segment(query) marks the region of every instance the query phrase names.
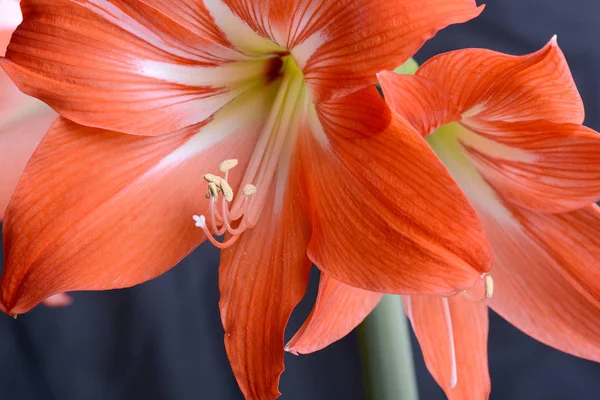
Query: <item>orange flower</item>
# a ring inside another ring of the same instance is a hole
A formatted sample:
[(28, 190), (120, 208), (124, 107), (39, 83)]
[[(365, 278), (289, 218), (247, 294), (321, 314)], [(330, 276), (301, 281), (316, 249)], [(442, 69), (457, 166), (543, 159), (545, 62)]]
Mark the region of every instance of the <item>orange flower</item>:
[[(583, 105), (563, 55), (554, 38), (545, 48), (533, 54), (517, 57), (480, 49), (461, 50), (440, 55), (425, 63), (413, 76), (382, 72), (379, 77), (387, 102), (423, 134), (454, 177), (477, 210), (494, 251), (495, 260), (492, 275), (467, 292), (449, 297), (435, 296), (404, 296), (405, 308), (421, 345), (428, 368), (450, 399), (484, 399), (489, 395), (490, 385), (487, 363), (488, 304), (511, 323), (539, 341), (580, 357), (600, 361), (600, 272), (596, 266), (600, 257), (600, 209), (593, 202), (600, 199), (600, 134), (582, 125), (584, 114)], [(339, 284), (333, 286), (325, 276), (321, 283), (318, 300), (312, 315), (288, 346), (289, 351), (305, 353), (322, 348), (350, 331), (375, 307), (382, 295)]]
[(473, 286), (491, 266), (491, 252), (475, 211), (417, 131), (389, 109), (375, 90), (376, 72), (400, 65), (441, 27), (473, 18), (481, 11), (472, 0), (361, 0), (349, 2), (314, 0), (287, 1), (273, 0), (124, 0), (23, 0), (24, 21), (14, 35), (2, 66), (22, 91), (42, 99), (61, 114), (32, 157), (8, 207), (4, 231), (6, 263), (0, 284), (1, 309), (11, 314), (26, 312), (52, 293), (129, 287), (163, 274), (207, 238), (223, 250), (220, 269), (221, 310), (226, 349), (239, 385), (247, 398), (274, 398), (283, 366), (283, 332), (290, 313), (304, 294), (311, 262), (340, 282), (378, 292), (450, 294)]

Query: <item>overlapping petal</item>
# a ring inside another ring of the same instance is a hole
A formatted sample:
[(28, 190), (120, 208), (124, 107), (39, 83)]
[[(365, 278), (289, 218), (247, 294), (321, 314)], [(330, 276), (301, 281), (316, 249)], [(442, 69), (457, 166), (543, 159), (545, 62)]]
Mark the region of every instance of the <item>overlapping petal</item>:
[[(153, 278), (169, 269), (204, 239), (204, 235), (193, 224), (192, 215), (206, 212), (204, 173), (218, 171), (219, 162), (237, 156), (242, 167), (247, 163), (253, 145), (264, 121), (265, 109), (272, 100), (272, 91), (264, 90), (238, 100), (222, 110), (205, 126), (193, 126), (178, 132), (157, 137), (140, 137), (80, 126), (65, 119), (59, 119), (37, 149), (27, 167), (8, 208), (3, 229), (6, 261), (1, 280), (1, 306), (5, 312), (24, 313), (52, 294), (76, 290), (97, 290), (131, 286)], [(233, 188), (242, 177), (234, 174), (231, 178)]]
[[(56, 117), (53, 111), (35, 99), (19, 93), (14, 87), (7, 87), (12, 83), (0, 72), (0, 209), (0, 222), (4, 217), (6, 208), (26, 164), (44, 135)], [(1, 108), (6, 101), (20, 107), (7, 107), (8, 110)], [(10, 94), (13, 89), (18, 92), (14, 96)], [(15, 112), (8, 115), (11, 111)]]
[[(123, 1), (103, 0), (22, 0), (24, 21), (13, 35), (5, 60), (0, 61), (4, 69), (24, 92), (39, 98), (53, 107), (63, 116), (83, 125), (142, 135), (155, 135), (172, 132), (203, 121), (249, 87), (262, 83), (261, 78), (270, 67), (269, 60), (232, 62), (246, 58), (229, 47), (207, 15), (203, 21), (194, 20), (200, 27), (192, 31), (173, 19), (173, 14), (164, 2), (128, 0)], [(206, 30), (201, 35), (197, 32), (201, 27)]]
[(336, 280), (322, 273), (320, 279), (318, 295), (313, 310), (302, 326), (286, 346), (286, 350), (294, 354), (305, 354), (317, 351), (344, 337), (363, 321), (377, 305), (384, 294), (368, 291), (350, 286)]
[(467, 49), (454, 51), (435, 56), (420, 67), (416, 75), (432, 80), (451, 97), (464, 117), (476, 117), (484, 120), (509, 122), (533, 120), (547, 120), (559, 123), (567, 123), (582, 124), (584, 117), (583, 103), (574, 82), (564, 55), (554, 37), (545, 47), (534, 53), (523, 56), (512, 56), (484, 49)]
[(292, 183), (299, 180), (299, 172), (295, 164), (288, 173), (283, 167), (278, 176), (291, 184), (278, 186), (272, 185), (265, 206), (270, 212), (265, 212), (254, 227), (244, 233), (233, 246), (223, 251), (219, 276), (221, 318), (225, 332), (225, 346), (235, 376), (246, 399), (271, 399), (279, 396), (278, 386), (279, 378), (284, 368), (284, 330), (292, 310), (304, 295), (308, 280), (311, 264), (306, 255), (306, 248), (310, 233), (310, 228), (302, 207), (303, 201), (299, 186)]
[(573, 124), (560, 124), (544, 121), (527, 121), (527, 122), (475, 124), (464, 123), (465, 129), (456, 125), (454, 131), (470, 159), (488, 183), (506, 199), (520, 206), (536, 212), (565, 212), (584, 207), (600, 199), (600, 134), (584, 126)]
[(499, 221), (481, 209), (480, 214), (495, 253), (495, 264), (492, 272), (495, 284), (494, 297), (489, 301), (492, 308), (511, 323), (529, 335), (546, 344), (579, 357), (600, 361), (600, 340), (598, 336), (600, 316), (600, 295), (598, 261), (600, 257), (600, 208), (594, 205), (568, 213), (548, 215), (533, 213), (517, 207), (509, 207), (513, 218)]
[(483, 7), (477, 7), (474, 0), (425, 0), (415, 1), (361, 0), (352, 2), (333, 0), (302, 0), (291, 3), (281, 0), (224, 0), (234, 13), (263, 37), (268, 38), (290, 50), (296, 61), (304, 71), (307, 81), (311, 87), (314, 100), (318, 103), (332, 97), (339, 97), (375, 83), (375, 73), (385, 69), (392, 69), (402, 64), (418, 50), (426, 40), (430, 38), (439, 30), (451, 24), (463, 22), (478, 16)]
[(320, 105), (317, 112), (320, 120), (312, 116), (312, 135), (304, 135), (301, 141), (303, 165), (310, 204), (313, 229), (308, 252), (313, 262), (327, 274), (344, 283), (376, 292), (407, 293), (447, 293), (468, 287), (491, 266), (491, 251), (475, 212), (441, 163), (416, 131), (401, 118), (389, 112), (375, 88), (369, 88), (347, 97)]
[[(526, 103), (529, 108), (535, 96), (541, 102), (535, 116), (543, 117), (552, 110), (558, 114), (552, 120), (578, 120), (578, 94), (575, 88), (561, 53), (553, 41), (541, 51), (530, 56), (514, 57), (482, 50), (472, 50), (473, 53), (448, 52), (446, 58), (424, 64), (415, 77), (384, 72), (379, 77), (388, 104), (424, 135), (441, 125), (446, 125), (428, 141), (446, 142), (436, 147), (436, 151), (448, 153), (448, 145), (454, 149), (445, 159), (445, 164), (457, 162), (449, 158), (461, 158), (463, 163), (473, 163), (479, 175), (506, 199), (530, 210), (541, 212), (565, 212), (589, 205), (600, 198), (600, 134), (579, 124), (554, 122), (549, 119), (528, 119), (532, 114), (519, 105), (523, 96), (529, 99)], [(508, 75), (504, 86), (494, 83), (488, 75), (479, 76), (480, 70), (474, 70), (475, 78), (466, 78), (455, 71), (446, 69), (448, 65), (465, 71), (472, 67), (474, 63), (482, 70), (511, 66), (504, 73)], [(529, 75), (541, 74), (537, 80), (530, 76), (531, 83), (527, 85), (524, 77)], [(570, 104), (574, 107), (572, 114), (560, 110)], [(456, 101), (463, 118), (457, 115), (455, 106), (449, 97)], [(527, 62), (533, 66), (522, 69), (518, 64)], [(460, 153), (466, 153), (470, 159), (465, 159)], [(552, 83), (541, 84), (543, 78)], [(522, 79), (522, 87), (514, 86)], [(454, 92), (444, 93), (443, 87)], [(551, 75), (557, 71), (563, 71), (557, 76)], [(506, 96), (512, 96), (514, 100), (508, 101)], [(476, 183), (464, 181), (466, 186)], [(478, 182), (481, 177), (470, 177)], [(455, 82), (452, 77), (462, 77)], [(509, 113), (506, 107), (514, 107)]]
[(433, 296), (404, 296), (405, 307), (422, 350), (427, 367), (438, 383), (444, 390), (449, 400), (480, 400), (488, 398), (490, 391), (490, 382), (487, 355), (488, 315), (487, 304), (483, 301), (473, 301), (462, 294), (448, 298)]
[(426, 136), (442, 125), (461, 120), (460, 112), (449, 96), (434, 82), (419, 76), (400, 74), (389, 71), (382, 71), (377, 75), (387, 104), (397, 113), (406, 119), (417, 131)]

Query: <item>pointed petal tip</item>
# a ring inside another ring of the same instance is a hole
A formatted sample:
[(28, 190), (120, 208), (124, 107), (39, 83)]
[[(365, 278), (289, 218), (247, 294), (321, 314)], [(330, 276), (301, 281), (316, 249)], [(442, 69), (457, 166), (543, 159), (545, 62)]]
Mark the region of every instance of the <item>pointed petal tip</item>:
[(284, 347), (284, 351), (291, 354), (298, 356), (301, 354), (293, 347), (293, 339)]

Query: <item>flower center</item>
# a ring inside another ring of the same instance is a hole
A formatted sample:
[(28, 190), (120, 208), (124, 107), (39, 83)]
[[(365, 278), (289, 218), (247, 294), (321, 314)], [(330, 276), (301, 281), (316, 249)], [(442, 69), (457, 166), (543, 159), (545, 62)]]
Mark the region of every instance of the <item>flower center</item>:
[[(306, 119), (307, 111), (312, 105), (302, 72), (289, 54), (283, 53), (274, 58), (267, 70), (267, 84), (278, 85), (277, 94), (263, 125), (244, 173), (242, 195), (236, 194), (228, 182), (229, 171), (238, 164), (237, 159), (224, 160), (220, 167), (221, 177), (209, 173), (204, 176), (208, 186), (206, 196), (209, 202), (209, 215), (192, 216), (197, 226), (203, 230), (211, 243), (220, 248), (226, 248), (234, 244), (243, 232), (255, 226), (267, 202), (272, 185), (284, 184), (287, 177), (295, 144), (300, 130)], [(219, 236), (228, 235), (225, 241), (220, 242), (213, 236)], [(278, 206), (277, 198), (274, 207)]]

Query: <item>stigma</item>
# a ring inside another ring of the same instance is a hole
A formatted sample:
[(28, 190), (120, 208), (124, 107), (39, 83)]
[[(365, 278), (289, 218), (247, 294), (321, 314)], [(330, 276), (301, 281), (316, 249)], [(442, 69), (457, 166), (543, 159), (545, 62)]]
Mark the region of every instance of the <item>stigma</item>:
[[(251, 197), (257, 192), (257, 188), (253, 185), (249, 184), (245, 185), (241, 194), (243, 198), (240, 206), (238, 201), (234, 202), (236, 195), (228, 182), (229, 171), (239, 164), (237, 159), (230, 159), (222, 162), (219, 167), (222, 176), (211, 174), (205, 174), (204, 178), (207, 183), (207, 188), (206, 197), (209, 201), (209, 215), (194, 215), (195, 226), (203, 230), (210, 242), (215, 246), (221, 249), (229, 247), (237, 241), (242, 233), (256, 224), (249, 216), (248, 207)], [(221, 236), (224, 235), (229, 237), (223, 242), (218, 241), (215, 236)]]

